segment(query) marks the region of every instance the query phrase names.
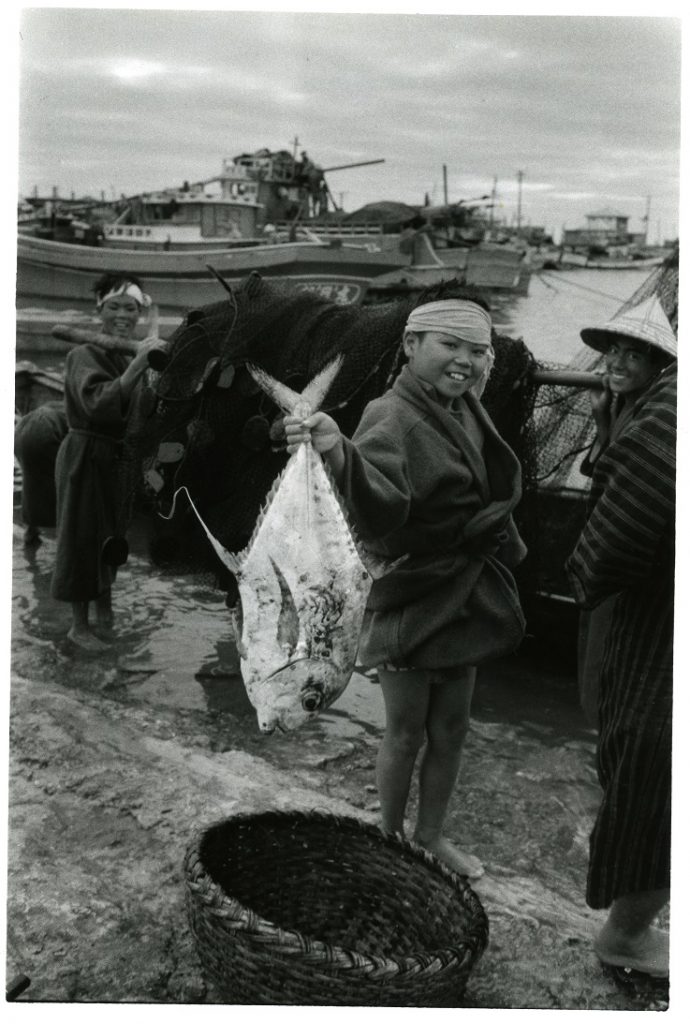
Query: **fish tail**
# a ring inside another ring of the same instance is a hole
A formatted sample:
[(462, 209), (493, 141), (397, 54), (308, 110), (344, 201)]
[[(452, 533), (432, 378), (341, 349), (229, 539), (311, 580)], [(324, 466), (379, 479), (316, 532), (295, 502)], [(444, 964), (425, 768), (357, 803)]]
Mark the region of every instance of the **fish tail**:
[(301, 394), (276, 379), (259, 367), (248, 363), (246, 367), (256, 382), (274, 402), (280, 409), (289, 414), (293, 414), (299, 409), (304, 409), (303, 415), (308, 415), (318, 410), (321, 406), (344, 361), (344, 357), (341, 353), (333, 360), (310, 381)]

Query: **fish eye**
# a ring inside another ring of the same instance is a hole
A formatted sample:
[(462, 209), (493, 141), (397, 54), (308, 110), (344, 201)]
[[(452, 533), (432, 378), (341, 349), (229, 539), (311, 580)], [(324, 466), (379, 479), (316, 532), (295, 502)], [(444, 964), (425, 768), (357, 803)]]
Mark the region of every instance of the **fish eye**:
[(301, 701), (303, 709), (308, 712), (315, 712), (320, 708), (323, 702), (323, 694), (319, 691), (315, 689), (309, 689), (302, 694)]

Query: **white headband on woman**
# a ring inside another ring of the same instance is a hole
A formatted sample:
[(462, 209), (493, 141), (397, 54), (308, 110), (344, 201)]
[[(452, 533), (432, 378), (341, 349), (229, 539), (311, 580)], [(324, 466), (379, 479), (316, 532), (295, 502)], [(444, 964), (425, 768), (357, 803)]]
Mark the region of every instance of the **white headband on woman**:
[(110, 299), (124, 294), (131, 297), (143, 308), (148, 308), (151, 303), (150, 297), (139, 288), (139, 286), (132, 282), (126, 282), (112, 289), (101, 298), (97, 300), (97, 308), (99, 309)]
[(471, 301), (456, 299), (446, 299), (423, 304), (413, 309), (409, 315), (405, 328), (415, 332), (434, 331), (452, 336), (471, 343), (491, 346), (491, 317), (482, 307)]

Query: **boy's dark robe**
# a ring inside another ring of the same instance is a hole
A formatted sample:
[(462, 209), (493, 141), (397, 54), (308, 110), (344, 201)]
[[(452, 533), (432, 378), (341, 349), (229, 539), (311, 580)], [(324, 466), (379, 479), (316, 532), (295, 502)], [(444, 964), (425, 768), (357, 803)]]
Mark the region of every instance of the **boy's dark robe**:
[(59, 450), (56, 468), (57, 505), (57, 546), (51, 593), (56, 599), (73, 602), (93, 601), (111, 586), (113, 571), (102, 559), (103, 545), (108, 538), (116, 534), (122, 505), (122, 496), (119, 492), (117, 461), (127, 423), (128, 404), (123, 398), (119, 379), (132, 358), (128, 355), (105, 351), (91, 344), (70, 350), (65, 361), (65, 408), (70, 429)]
[(404, 563), (373, 583), (361, 638), (360, 659), (363, 665), (395, 664), (419, 669), (474, 665), (514, 650), (524, 636), (524, 619), (510, 568), (522, 559), (526, 551), (511, 518), (522, 492), (519, 461), (498, 434), (480, 402), (472, 394), (464, 396), (455, 412), (443, 407), (435, 397), (434, 389), (421, 383), (406, 366), (388, 393), (368, 404), (351, 442), (345, 440), (345, 466), (342, 489), (364, 543), (376, 554), (390, 561), (407, 555)]

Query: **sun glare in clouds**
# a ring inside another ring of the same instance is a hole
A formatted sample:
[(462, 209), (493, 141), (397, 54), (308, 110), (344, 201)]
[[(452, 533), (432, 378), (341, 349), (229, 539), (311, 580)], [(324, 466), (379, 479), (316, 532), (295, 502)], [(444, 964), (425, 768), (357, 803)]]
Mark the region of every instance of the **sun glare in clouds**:
[(111, 68), (111, 73), (116, 77), (125, 81), (135, 81), (145, 79), (165, 72), (165, 68), (163, 64), (137, 59), (129, 59), (114, 63)]

